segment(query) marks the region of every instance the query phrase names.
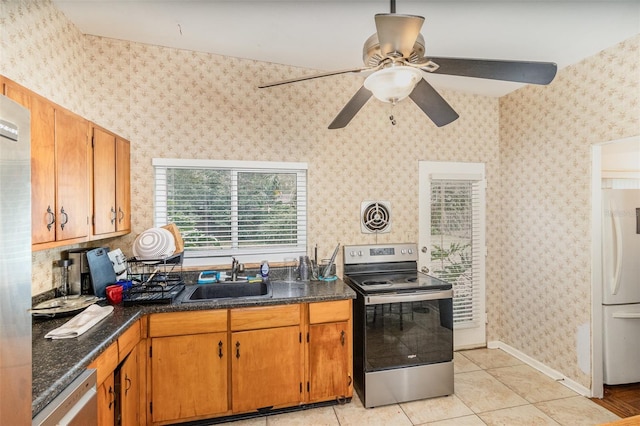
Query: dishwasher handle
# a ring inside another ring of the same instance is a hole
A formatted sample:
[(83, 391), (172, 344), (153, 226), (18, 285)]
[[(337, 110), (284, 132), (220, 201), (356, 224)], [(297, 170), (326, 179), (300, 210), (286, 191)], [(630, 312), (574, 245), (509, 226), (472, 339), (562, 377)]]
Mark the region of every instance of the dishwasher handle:
[(392, 293), (376, 295), (370, 295), (365, 297), (365, 305), (373, 305), (394, 303), (413, 302), (432, 300), (447, 299), (453, 297), (453, 290), (437, 290), (435, 291), (419, 291), (404, 293)]

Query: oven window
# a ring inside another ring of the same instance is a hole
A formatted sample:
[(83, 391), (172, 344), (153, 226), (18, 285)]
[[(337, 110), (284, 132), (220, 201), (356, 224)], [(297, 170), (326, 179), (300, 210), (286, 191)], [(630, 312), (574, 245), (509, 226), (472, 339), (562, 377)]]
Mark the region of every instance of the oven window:
[(450, 361), (453, 359), (453, 312), (452, 299), (434, 300), (372, 305), (366, 306), (365, 343), (365, 368), (367, 372)]

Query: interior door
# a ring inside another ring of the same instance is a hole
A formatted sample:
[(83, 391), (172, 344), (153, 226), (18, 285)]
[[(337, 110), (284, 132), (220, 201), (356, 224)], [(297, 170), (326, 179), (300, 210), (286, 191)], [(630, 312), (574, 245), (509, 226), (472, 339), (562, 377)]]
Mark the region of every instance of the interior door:
[(454, 337), (454, 350), (486, 346), (485, 277), (485, 193), (484, 164), (478, 163), (427, 162), (422, 160), (419, 164), (419, 254), (418, 267), (422, 271), (451, 283), (453, 287)]

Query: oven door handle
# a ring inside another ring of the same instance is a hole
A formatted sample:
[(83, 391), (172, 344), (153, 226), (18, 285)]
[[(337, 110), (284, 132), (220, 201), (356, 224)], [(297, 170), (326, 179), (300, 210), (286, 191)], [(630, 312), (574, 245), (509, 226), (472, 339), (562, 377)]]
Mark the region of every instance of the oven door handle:
[(453, 290), (439, 290), (437, 291), (420, 291), (408, 293), (398, 293), (375, 295), (370, 295), (365, 297), (365, 305), (372, 305), (393, 303), (410, 302), (433, 300), (452, 298), (453, 294)]

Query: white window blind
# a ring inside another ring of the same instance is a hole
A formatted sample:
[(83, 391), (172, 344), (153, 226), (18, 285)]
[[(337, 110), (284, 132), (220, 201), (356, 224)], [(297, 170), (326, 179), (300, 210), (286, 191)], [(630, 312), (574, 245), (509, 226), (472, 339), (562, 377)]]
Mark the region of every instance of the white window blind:
[(484, 259), (485, 255), (484, 238), (484, 180), (468, 180), (462, 176), (452, 179), (435, 179), (431, 176), (431, 274), (452, 284), (454, 293), (454, 324), (455, 328), (477, 327), (484, 318)]
[(173, 222), (179, 227), (185, 242), (185, 260), (192, 259), (186, 264), (199, 264), (194, 258), (206, 263), (232, 256), (243, 256), (242, 261), (261, 260), (283, 260), (284, 256), (295, 256), (306, 253), (307, 225), (307, 187), (306, 177), (307, 167), (305, 163), (285, 163), (154, 159), (155, 181), (155, 225), (160, 226)]

